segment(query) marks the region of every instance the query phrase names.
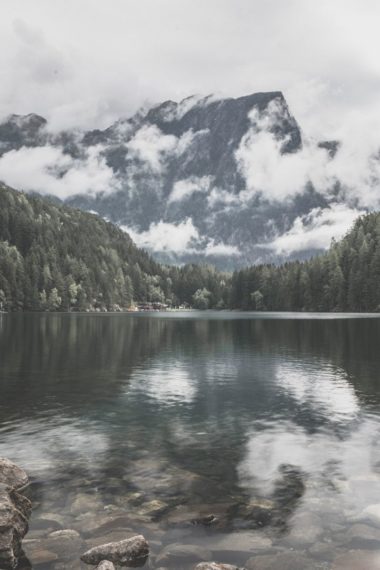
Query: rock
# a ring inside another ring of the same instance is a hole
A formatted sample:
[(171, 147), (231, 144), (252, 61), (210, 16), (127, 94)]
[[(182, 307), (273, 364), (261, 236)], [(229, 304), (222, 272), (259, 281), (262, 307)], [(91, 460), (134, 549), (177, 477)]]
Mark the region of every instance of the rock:
[(327, 560), (331, 560), (336, 556), (337, 552), (337, 548), (335, 543), (329, 542), (316, 542), (308, 549), (309, 553), (314, 557), (320, 559)]
[(307, 558), (303, 555), (295, 552), (284, 552), (274, 555), (262, 555), (253, 557), (246, 561), (245, 568), (248, 570), (318, 570), (322, 568), (321, 564)]
[(291, 525), (291, 529), (289, 533), (285, 538), (285, 542), (293, 546), (313, 544), (321, 535), (323, 531), (322, 526), (322, 522), (319, 516), (312, 513), (308, 513), (304, 512), (297, 515), (292, 518), (290, 523)]
[(197, 545), (186, 544), (182, 545), (182, 544), (175, 543), (166, 546), (158, 555), (156, 561), (156, 565), (162, 565), (174, 563), (191, 562), (201, 562), (209, 560), (212, 558), (212, 551)]
[(194, 570), (239, 570), (239, 568), (238, 567), (233, 565), (220, 563), (212, 562), (203, 562), (196, 565)]
[(276, 504), (274, 501), (263, 499), (256, 499), (251, 501), (246, 505), (242, 506), (239, 510), (239, 514), (246, 522), (244, 525), (245, 527), (258, 528), (269, 525), (272, 521), (276, 508)]
[(136, 535), (136, 536), (117, 542), (112, 542), (97, 546), (87, 551), (81, 556), (81, 560), (86, 563), (96, 565), (105, 560), (107, 560), (121, 566), (138, 566), (144, 564), (149, 554), (149, 546), (143, 535)]
[(168, 504), (162, 501), (158, 500), (153, 500), (148, 502), (141, 505), (138, 510), (138, 514), (144, 516), (149, 516), (154, 517), (164, 513), (169, 508)]
[[(31, 512), (31, 504), (28, 499), (9, 487), (2, 483), (0, 486), (0, 568), (5, 569), (13, 569), (17, 564), (22, 552), (21, 542), (28, 530), (28, 522)], [(21, 483), (21, 479), (17, 479), (18, 481), (17, 485)], [(11, 480), (16, 483), (16, 478)]]
[(29, 480), (27, 473), (25, 471), (9, 460), (1, 457), (0, 460), (0, 483), (12, 488), (16, 489), (20, 489), (28, 484)]
[(216, 504), (212, 505), (195, 505), (191, 506), (185, 505), (178, 505), (172, 508), (169, 513), (165, 514), (163, 522), (170, 528), (180, 527), (203, 526), (208, 527), (208, 526), (221, 529), (226, 527), (229, 517), (229, 512), (231, 508), (230, 504)]
[(37, 556), (38, 558), (40, 550), (45, 550), (54, 553), (59, 560), (64, 560), (66, 561), (78, 558), (80, 553), (84, 547), (84, 542), (78, 532), (72, 529), (65, 529), (63, 530), (55, 531), (49, 534), (48, 537), (42, 539), (30, 541), (25, 541), (25, 552), (33, 564)]
[(214, 514), (210, 514), (205, 516), (195, 518), (190, 521), (192, 525), (199, 526), (207, 526), (205, 527), (213, 526), (219, 523), (219, 519)]
[(105, 544), (112, 542), (119, 542), (126, 539), (136, 536), (136, 531), (129, 529), (117, 529), (106, 534), (100, 535), (102, 536), (91, 537), (86, 540), (86, 545), (88, 549)]
[[(92, 516), (87, 517), (84, 519), (78, 519), (75, 525), (81, 531), (83, 535), (90, 538), (94, 536), (99, 536), (117, 528), (125, 530), (127, 532), (132, 532), (130, 526), (132, 521), (130, 516), (110, 513), (111, 514), (102, 514), (96, 517)], [(132, 536), (136, 534), (135, 531)]]
[(363, 510), (362, 513), (361, 519), (365, 519), (369, 520), (374, 524), (375, 524), (380, 527), (380, 504), (372, 504)]
[(57, 529), (65, 529), (65, 518), (59, 514), (47, 512), (39, 514), (38, 518), (33, 518), (33, 528), (37, 528), (38, 525), (40, 528), (44, 528), (46, 524), (50, 524), (57, 527)]
[(113, 563), (107, 560), (103, 560), (103, 561), (99, 563), (96, 570), (115, 570), (115, 567)]
[(49, 538), (54, 540), (56, 539), (65, 540), (76, 540), (81, 539), (80, 535), (76, 530), (70, 529), (63, 529), (65, 530), (61, 530), (55, 531), (49, 534)]
[(294, 507), (298, 500), (301, 498), (305, 491), (305, 475), (298, 467), (288, 464), (284, 464), (279, 467), (280, 476), (275, 483), (275, 488), (273, 496), (274, 499), (281, 508), (288, 507)]
[(74, 500), (71, 504), (70, 509), (71, 513), (75, 515), (83, 513), (94, 512), (98, 512), (103, 509), (103, 505), (96, 496), (87, 494), (79, 494)]
[(337, 556), (331, 567), (331, 570), (379, 570), (380, 566), (380, 551), (356, 550), (350, 550), (344, 554)]
[(42, 564), (47, 564), (56, 561), (58, 558), (57, 554), (45, 549), (41, 548), (42, 549), (35, 550), (33, 554), (33, 558), (32, 563), (33, 563), (33, 567)]
[(352, 546), (357, 548), (370, 547), (380, 547), (380, 529), (371, 527), (367, 525), (363, 524), (354, 524), (345, 534), (345, 538), (348, 543)]
[(272, 545), (272, 540), (261, 533), (245, 532), (234, 532), (236, 533), (218, 535), (211, 537), (207, 537), (207, 545), (214, 553), (218, 553), (218, 556), (222, 557), (224, 552), (246, 553), (248, 556), (254, 552), (263, 551), (271, 549)]

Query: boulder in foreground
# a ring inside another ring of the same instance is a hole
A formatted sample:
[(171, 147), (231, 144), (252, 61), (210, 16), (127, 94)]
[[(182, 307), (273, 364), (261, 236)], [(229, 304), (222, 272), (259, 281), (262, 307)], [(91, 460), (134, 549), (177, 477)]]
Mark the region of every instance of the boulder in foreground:
[(6, 485), (0, 483), (0, 568), (3, 570), (11, 570), (16, 567), (22, 554), (22, 540), (28, 530), (28, 520), (31, 513), (31, 504), (28, 499), (13, 489), (9, 489)]
[(117, 542), (110, 542), (90, 549), (81, 556), (81, 560), (88, 564), (97, 565), (104, 561), (108, 561), (117, 565), (135, 567), (140, 566), (144, 564), (149, 554), (149, 546), (143, 535), (136, 535), (136, 536)]
[(14, 489), (19, 489), (27, 485), (29, 481), (28, 475), (25, 471), (9, 460), (0, 456), (0, 484), (3, 484)]

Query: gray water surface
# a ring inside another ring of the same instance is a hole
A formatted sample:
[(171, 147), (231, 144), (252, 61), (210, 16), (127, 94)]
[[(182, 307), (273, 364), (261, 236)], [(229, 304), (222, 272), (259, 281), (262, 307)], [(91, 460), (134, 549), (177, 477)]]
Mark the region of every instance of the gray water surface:
[[(164, 559), (161, 551), (172, 542), (207, 547), (215, 560), (243, 565), (251, 556), (272, 556), (291, 551), (307, 558), (314, 567), (329, 568), (334, 560), (353, 550), (375, 553), (380, 547), (380, 319), (365, 315), (174, 313), (99, 315), (51, 314), (0, 314), (0, 453), (25, 467), (33, 480), (28, 492), (35, 506), (25, 551), (35, 568), (77, 568), (79, 555), (91, 545), (143, 533), (151, 542), (150, 567), (187, 565), (187, 560)], [(75, 529), (81, 537), (62, 548), (49, 535), (59, 529)]]

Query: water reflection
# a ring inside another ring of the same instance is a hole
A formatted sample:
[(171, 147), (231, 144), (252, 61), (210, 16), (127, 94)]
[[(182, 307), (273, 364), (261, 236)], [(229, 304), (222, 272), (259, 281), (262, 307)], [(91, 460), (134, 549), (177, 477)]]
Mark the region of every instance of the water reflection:
[[(220, 534), (232, 536), (239, 531), (239, 544), (247, 543), (244, 552), (250, 550), (247, 536), (255, 536), (255, 547), (271, 551), (282, 547), (307, 548), (311, 557), (317, 556), (310, 546), (317, 540), (326, 546), (322, 558), (331, 559), (337, 551), (353, 546), (342, 537), (355, 522), (373, 520), (373, 504), (380, 495), (379, 398), (378, 372), (380, 356), (377, 345), (380, 323), (377, 319), (316, 320), (269, 318), (239, 318), (202, 314), (195, 318), (119, 315), (5, 315), (0, 333), (0, 453), (24, 465), (34, 477), (35, 519), (58, 509), (68, 528), (75, 528), (89, 537), (123, 525), (149, 533), (163, 544), (178, 541), (214, 544), (216, 552), (232, 551)], [(216, 514), (215, 526), (189, 525), (189, 521), (201, 519), (212, 513)]]

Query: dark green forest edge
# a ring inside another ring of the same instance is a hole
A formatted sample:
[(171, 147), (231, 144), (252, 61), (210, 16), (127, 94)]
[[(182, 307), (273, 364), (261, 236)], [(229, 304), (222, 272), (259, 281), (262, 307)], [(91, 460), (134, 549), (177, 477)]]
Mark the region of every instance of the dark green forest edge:
[(191, 264), (180, 267), (165, 266), (156, 262), (144, 251), (137, 248), (126, 233), (95, 215), (57, 204), (50, 200), (22, 193), (0, 185), (0, 308), (11, 311), (120, 311), (145, 303), (163, 304), (169, 307), (188, 306), (196, 308), (284, 311), (380, 311), (380, 213), (371, 213), (358, 219), (351, 231), (340, 242), (332, 244), (328, 252), (305, 262), (291, 262), (278, 266), (268, 264), (255, 266), (230, 274), (218, 272), (212, 266)]

